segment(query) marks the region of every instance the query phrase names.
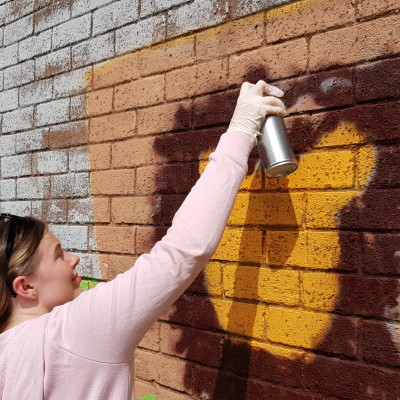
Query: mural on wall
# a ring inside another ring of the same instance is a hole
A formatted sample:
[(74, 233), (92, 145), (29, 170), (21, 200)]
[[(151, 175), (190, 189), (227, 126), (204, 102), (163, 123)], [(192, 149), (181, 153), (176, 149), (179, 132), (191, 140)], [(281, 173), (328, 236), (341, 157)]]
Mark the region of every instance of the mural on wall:
[[(202, 274), (166, 317), (170, 322), (214, 332), (206, 337), (208, 351), (204, 352), (202, 340), (194, 341), (184, 328), (176, 349), (185, 359), (203, 363), (194, 373), (195, 393), (209, 399), (280, 398), (280, 384), (352, 399), (380, 399), (400, 395), (400, 384), (393, 371), (356, 364), (354, 360), (399, 366), (398, 325), (399, 313), (398, 261), (394, 257), (400, 243), (394, 232), (400, 228), (398, 192), (386, 189), (398, 186), (399, 180), (395, 165), (400, 156), (388, 146), (399, 137), (398, 127), (392, 117), (399, 106), (393, 100), (382, 104), (364, 104), (382, 92), (386, 98), (392, 87), (378, 73), (383, 67), (390, 77), (399, 69), (400, 62), (394, 58), (376, 66), (343, 68), (276, 82), (286, 93), (284, 100), (293, 116), (286, 119), (294, 149), (299, 158), (299, 170), (285, 179), (266, 179), (258, 163), (256, 150), (252, 153), (250, 169), (239, 194), (219, 248)], [(107, 253), (128, 253), (138, 228), (124, 224), (133, 222), (150, 226), (140, 228), (145, 250), (160, 238), (190, 188), (201, 174), (212, 151), (232, 114), (238, 89), (227, 90), (210, 97), (175, 102), (156, 119), (158, 109), (152, 107), (161, 103), (164, 78), (149, 71), (148, 78), (139, 80), (138, 66), (148, 52), (157, 51), (150, 48), (140, 53), (128, 55), (102, 65), (87, 78), (100, 86), (88, 99), (91, 179), (98, 249), (104, 256), (102, 265), (105, 277), (109, 277)], [(248, 69), (241, 78), (252, 81), (277, 79), (271, 66), (257, 64)], [(171, 41), (168, 49), (183, 47), (191, 37)], [(105, 226), (101, 217), (110, 210), (115, 226)], [(193, 385), (193, 367), (188, 365), (185, 380), (189, 388)], [(298, 12), (306, 1), (279, 10)], [(262, 386), (249, 377), (279, 384), (273, 387)], [(191, 80), (193, 96), (202, 93)], [(118, 251), (114, 247), (111, 237), (117, 237)], [(129, 111), (136, 107), (143, 107), (144, 112)], [(303, 111), (319, 111), (311, 115)], [(103, 89), (102, 78), (108, 82)]]

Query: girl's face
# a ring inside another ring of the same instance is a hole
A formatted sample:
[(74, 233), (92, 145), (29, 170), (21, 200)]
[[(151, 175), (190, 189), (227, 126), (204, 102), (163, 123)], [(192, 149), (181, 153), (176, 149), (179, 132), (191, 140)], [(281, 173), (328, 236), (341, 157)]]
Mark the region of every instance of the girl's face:
[(32, 285), (36, 289), (38, 302), (45, 310), (49, 312), (56, 306), (64, 304), (78, 297), (82, 292), (80, 285), (81, 279), (76, 272), (75, 269), (80, 259), (79, 257), (63, 250), (59, 241), (52, 232), (46, 230), (39, 246), (39, 266), (31, 278)]

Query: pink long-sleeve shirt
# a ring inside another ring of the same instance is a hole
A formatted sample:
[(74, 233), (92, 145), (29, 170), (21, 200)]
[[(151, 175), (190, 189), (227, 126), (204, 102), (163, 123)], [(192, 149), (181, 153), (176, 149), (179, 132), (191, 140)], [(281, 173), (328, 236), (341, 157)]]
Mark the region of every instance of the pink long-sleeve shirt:
[(163, 239), (156, 243), (150, 253), (140, 256), (133, 267), (110, 282), (100, 283), (93, 289), (83, 293), (75, 300), (54, 308), (51, 312), (37, 318), (23, 322), (0, 335), (0, 398), (4, 400), (46, 399), (51, 400), (93, 400), (106, 399), (111, 400), (134, 399), (133, 352), (146, 332), (164, 311), (169, 308), (192, 282), (213, 254), (218, 246), (239, 189), (247, 170), (247, 161), (254, 142), (245, 136), (237, 133), (228, 132), (222, 135), (216, 149), (210, 156), (210, 161), (201, 177), (194, 186), (173, 219), (172, 225)]

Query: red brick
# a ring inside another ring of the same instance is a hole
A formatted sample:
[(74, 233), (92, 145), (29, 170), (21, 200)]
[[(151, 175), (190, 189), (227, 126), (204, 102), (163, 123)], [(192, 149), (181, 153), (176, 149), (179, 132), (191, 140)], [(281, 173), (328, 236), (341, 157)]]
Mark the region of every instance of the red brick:
[(152, 394), (156, 393), (157, 389), (156, 386), (144, 381), (143, 382), (138, 380), (139, 379), (135, 379), (135, 396), (140, 399), (144, 396), (148, 394)]
[(400, 58), (392, 59), (380, 61), (374, 63), (363, 65), (355, 69), (355, 80), (356, 84), (355, 88), (356, 98), (357, 101), (365, 101), (383, 98), (398, 97), (400, 94), (400, 89), (399, 85), (394, 85), (393, 82), (400, 82)]
[(138, 110), (138, 135), (144, 135), (167, 132), (169, 131), (185, 129), (189, 128), (190, 118), (190, 110), (191, 102), (181, 102), (165, 104), (162, 105)]
[(177, 392), (176, 391), (159, 387), (156, 393), (157, 393), (157, 398), (161, 400), (190, 400), (194, 398), (190, 395), (186, 394)]
[(400, 8), (397, 0), (382, 0), (378, 1), (374, 0), (360, 0), (357, 5), (357, 17), (361, 18), (375, 15)]
[(103, 89), (87, 93), (88, 109), (88, 116), (95, 116), (108, 113), (112, 111), (113, 107), (113, 97), (114, 95), (113, 88), (106, 88), (108, 89)]
[(128, 112), (114, 113), (109, 115), (92, 118), (90, 120), (90, 127), (89, 138), (91, 143), (107, 141), (113, 141), (117, 139), (129, 138), (135, 135), (136, 121), (136, 111), (126, 111)]
[(91, 191), (92, 195), (125, 195), (134, 194), (135, 180), (135, 171), (130, 169), (128, 170), (113, 170), (95, 171), (91, 173)]
[(316, 110), (325, 108), (349, 105), (353, 104), (353, 90), (352, 69), (340, 69), (321, 73), (304, 76), (297, 78), (281, 81), (275, 84), (285, 92), (283, 99), (289, 114), (292, 113)]
[[(127, 255), (110, 254), (108, 259), (107, 272), (107, 279), (109, 280), (114, 279), (117, 275), (126, 271), (132, 267), (135, 263), (138, 257), (137, 256)], [(101, 247), (99, 247), (99, 251), (103, 251)]]
[(221, 59), (183, 68), (181, 69), (172, 71), (166, 74), (166, 100), (173, 100), (186, 97), (190, 97), (201, 94), (215, 91), (223, 89), (227, 87), (228, 77), (228, 64), (226, 59)]
[(260, 79), (273, 80), (297, 75), (305, 71), (307, 64), (307, 44), (306, 39), (302, 38), (278, 44), (270, 45), (238, 55), (232, 55), (229, 60), (229, 84), (240, 84), (246, 80), (254, 81)]
[(117, 142), (112, 145), (112, 168), (118, 168), (135, 167), (148, 164), (156, 164), (164, 162), (164, 157), (157, 152), (154, 148), (155, 137), (145, 137), (143, 138), (136, 138)]
[(120, 223), (137, 224), (159, 224), (161, 219), (160, 206), (160, 199), (155, 197), (116, 197), (112, 199), (111, 206), (111, 213), (112, 221), (118, 224)]
[(363, 261), (363, 271), (368, 274), (377, 275), (383, 275), (392, 276), (400, 274), (400, 253), (398, 253), (400, 249), (400, 235), (388, 233), (386, 234), (365, 232), (363, 235), (363, 247), (362, 247), (364, 256)]
[(176, 68), (193, 63), (195, 60), (195, 37), (192, 35), (187, 37), (178, 38), (168, 42), (142, 50), (139, 54), (139, 61), (140, 75), (145, 76), (167, 71)]
[(400, 14), (376, 20), (316, 35), (311, 38), (310, 47), (310, 70), (322, 69), (334, 66), (345, 65), (365, 60), (372, 60), (375, 58), (397, 54), (400, 50)]
[(222, 354), (224, 334), (209, 332), (183, 327), (170, 325), (163, 323), (161, 326), (161, 351), (164, 353), (211, 366), (219, 366), (222, 359)]
[(159, 368), (157, 368), (158, 363), (159, 355), (156, 353), (140, 349), (135, 350), (135, 376), (140, 379), (151, 382), (152, 381), (159, 381), (159, 372), (160, 374)]
[(109, 86), (113, 86), (139, 78), (139, 66), (138, 53), (131, 53), (133, 54), (128, 54), (111, 61), (106, 62), (94, 68), (93, 73), (93, 86), (95, 89)]
[(136, 229), (135, 227), (121, 226), (96, 226), (96, 239), (99, 251), (107, 252), (120, 253), (126, 253), (131, 254), (135, 252), (135, 237)]
[(139, 347), (154, 351), (159, 351), (160, 349), (160, 331), (161, 325), (159, 322), (155, 322), (153, 325), (147, 332), (139, 344)]
[(90, 167), (91, 171), (99, 170), (110, 169), (111, 165), (111, 144), (107, 143), (101, 143), (99, 144), (91, 144), (89, 147), (89, 151)]
[(399, 350), (397, 340), (399, 333), (399, 327), (398, 323), (386, 323), (379, 321), (363, 321), (362, 326), (362, 356), (364, 361), (377, 363), (389, 366), (399, 367), (400, 365)]
[(196, 35), (196, 54), (198, 60), (205, 60), (237, 53), (241, 51), (246, 50), (260, 46), (263, 40), (263, 28), (264, 22), (262, 13), (257, 14), (240, 20), (230, 22), (208, 30), (201, 32)]
[(110, 200), (109, 198), (97, 197), (92, 197), (93, 208), (94, 216), (94, 222), (99, 223), (105, 223), (110, 222)]
[(136, 107), (140, 107), (154, 105), (161, 103), (164, 98), (165, 83), (163, 74), (139, 79), (130, 83), (118, 86), (115, 89), (114, 109), (118, 111)]
[(355, 21), (355, 9), (352, 0), (335, 0), (316, 2), (312, 0), (304, 0), (294, 4), (286, 5), (267, 11), (265, 16), (266, 26), (266, 40), (269, 43), (281, 40), (291, 39), (297, 36), (302, 36), (332, 27), (337, 27)]
[(136, 244), (136, 248), (137, 254), (149, 253), (155, 245), (157, 241), (161, 240), (166, 233), (167, 228), (163, 227), (156, 227), (138, 226), (137, 229)]

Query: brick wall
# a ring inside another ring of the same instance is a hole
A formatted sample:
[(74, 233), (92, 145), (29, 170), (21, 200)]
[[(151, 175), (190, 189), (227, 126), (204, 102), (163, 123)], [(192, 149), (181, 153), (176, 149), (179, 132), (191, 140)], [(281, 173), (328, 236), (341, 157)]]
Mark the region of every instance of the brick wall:
[(242, 81), (264, 79), (284, 89), (289, 113), (285, 120), (300, 165), (296, 173), (278, 180), (266, 178), (253, 151), (250, 166), (219, 248), (201, 276), (147, 334), (136, 353), (136, 383), (138, 398), (150, 392), (162, 400), (207, 399), (251, 400), (400, 399), (399, 259), (400, 235), (399, 187), (400, 33), (399, 3), (394, 0), (303, 0), (299, 1), (217, 0), (95, 0), (0, 0), (0, 103), (1, 211), (35, 215), (48, 221), (65, 248), (80, 255), (79, 273), (87, 278), (86, 287), (93, 285), (93, 280), (107, 280), (130, 267), (139, 255), (149, 251), (170, 225), (173, 215), (207, 164), (207, 157), (228, 125)]

